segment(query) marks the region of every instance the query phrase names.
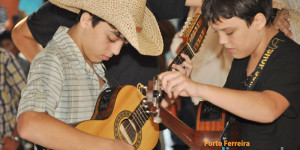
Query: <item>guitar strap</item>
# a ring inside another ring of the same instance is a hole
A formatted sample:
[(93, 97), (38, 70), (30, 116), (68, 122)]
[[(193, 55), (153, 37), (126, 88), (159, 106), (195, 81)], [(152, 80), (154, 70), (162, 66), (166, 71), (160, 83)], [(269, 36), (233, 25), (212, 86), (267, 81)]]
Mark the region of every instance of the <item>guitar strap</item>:
[[(278, 47), (278, 45), (280, 42), (284, 42), (284, 41), (278, 38), (273, 38), (269, 44), (268, 45), (264, 53), (260, 59), (260, 60), (253, 73), (243, 81), (243, 90), (247, 90), (249, 91), (253, 90), (253, 89), (259, 78), (262, 73), (264, 67), (266, 63), (269, 59), (270, 57)], [(227, 122), (223, 131), (221, 135), (221, 141), (224, 142), (225, 140), (229, 141), (230, 139), (230, 134), (231, 126), (235, 123), (237, 119), (235, 116), (231, 116)], [(245, 73), (246, 75), (246, 70)]]
[(105, 74), (105, 78), (106, 78), (108, 83), (110, 87), (119, 87), (120, 85), (111, 74), (111, 73), (107, 71), (105, 66), (103, 64), (102, 67), (104, 70)]

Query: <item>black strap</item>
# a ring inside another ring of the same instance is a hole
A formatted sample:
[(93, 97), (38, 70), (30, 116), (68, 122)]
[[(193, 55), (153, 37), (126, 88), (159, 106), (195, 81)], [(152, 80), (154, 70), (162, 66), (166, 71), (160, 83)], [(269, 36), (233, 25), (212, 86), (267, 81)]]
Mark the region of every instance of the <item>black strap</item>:
[(266, 63), (269, 58), (274, 51), (275, 50), (269, 49), (267, 49), (264, 53), (260, 60), (258, 65), (257, 65), (255, 70), (254, 71), (248, 78), (248, 82), (249, 83), (245, 84), (245, 89), (243, 89), (249, 91), (253, 90), (254, 86), (257, 82), (260, 77), (260, 73), (261, 74)]
[(106, 78), (108, 83), (110, 87), (119, 87), (120, 85), (111, 74), (112, 73), (108, 72), (104, 66), (102, 66), (105, 72), (105, 78)]

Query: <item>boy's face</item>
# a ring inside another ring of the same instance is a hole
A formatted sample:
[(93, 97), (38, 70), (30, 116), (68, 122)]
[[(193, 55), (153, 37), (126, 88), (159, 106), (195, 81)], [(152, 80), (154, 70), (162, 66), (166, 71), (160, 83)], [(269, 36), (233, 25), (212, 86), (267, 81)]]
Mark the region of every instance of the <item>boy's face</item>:
[(100, 63), (103, 61), (107, 61), (114, 55), (118, 55), (124, 43), (124, 38), (118, 30), (114, 28), (106, 22), (102, 21), (101, 21), (94, 27), (90, 24), (85, 28), (82, 39), (82, 45), (81, 49), (85, 58), (88, 63)]
[(232, 54), (234, 58), (241, 59), (246, 57), (252, 54), (256, 49), (258, 45), (260, 38), (258, 31), (256, 27), (253, 23), (249, 26), (247, 25), (245, 21), (237, 17), (233, 17), (229, 19), (220, 18), (220, 21), (217, 21), (214, 25), (210, 20), (210, 24), (213, 29), (219, 34), (219, 43), (224, 45), (225, 48)]

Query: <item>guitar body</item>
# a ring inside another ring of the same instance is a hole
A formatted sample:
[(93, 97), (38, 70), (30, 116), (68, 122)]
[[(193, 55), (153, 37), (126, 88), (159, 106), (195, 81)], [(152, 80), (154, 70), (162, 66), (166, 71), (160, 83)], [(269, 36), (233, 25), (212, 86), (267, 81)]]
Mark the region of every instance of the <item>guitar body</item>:
[[(108, 96), (103, 93), (99, 96), (98, 100), (93, 117), (93, 119), (103, 119), (101, 120), (90, 120), (84, 121), (75, 126), (76, 128), (87, 133), (97, 136), (120, 140), (132, 145), (137, 149), (144, 150), (149, 150), (154, 148), (157, 143), (159, 135), (159, 131), (158, 124), (154, 123), (151, 116), (145, 112), (146, 109), (142, 108), (144, 105), (142, 101), (143, 100), (143, 96), (136, 87), (129, 85), (120, 87), (112, 91), (108, 92), (113, 93)], [(104, 101), (109, 99), (111, 100), (107, 103), (110, 106), (106, 108), (101, 108), (101, 98), (103, 102)], [(105, 97), (105, 100), (102, 98)]]
[[(227, 123), (230, 117), (230, 114), (222, 109), (208, 102), (204, 101), (203, 101), (199, 103), (197, 115), (196, 132), (201, 135), (204, 136), (201, 140), (197, 141), (204, 147), (201, 149), (218, 150), (221, 148), (218, 146), (207, 146), (209, 145), (204, 143), (207, 142), (217, 142), (221, 141), (222, 135), (224, 131), (228, 132), (227, 140), (227, 142), (239, 142), (241, 141), (240, 132), (240, 125), (238, 121), (237, 120), (229, 130), (229, 128), (225, 129)], [(240, 150), (241, 148), (242, 147), (235, 146), (231, 146), (230, 149), (236, 150)]]
[[(162, 119), (162, 123), (167, 127), (173, 132), (190, 147), (194, 149), (209, 150), (223, 150), (221, 145), (213, 145), (213, 143), (217, 143), (220, 144), (221, 140), (221, 136), (223, 132), (227, 115), (226, 112), (220, 109), (222, 118), (221, 120), (209, 121), (208, 120), (204, 121), (197, 122), (197, 130), (195, 130), (189, 127), (176, 117), (169, 111), (163, 108), (160, 108), (160, 116)], [(237, 122), (233, 124), (232, 129), (235, 129), (229, 131), (230, 136), (231, 136), (230, 140), (227, 141), (228, 143), (233, 142), (241, 142), (240, 137), (240, 129), (239, 122)], [(236, 146), (229, 146), (229, 150), (238, 150), (242, 149), (242, 147)], [(152, 88), (152, 87), (148, 85), (148, 90)], [(199, 111), (201, 112), (201, 108), (203, 108), (204, 107), (199, 107)], [(200, 113), (198, 113), (198, 116), (200, 116)], [(226, 147), (228, 146), (224, 145), (222, 146)]]
[(198, 107), (197, 119), (196, 130), (199, 131), (217, 131), (221, 133), (224, 129), (225, 125), (225, 111), (224, 111), (221, 109), (207, 102), (200, 102), (199, 106)]

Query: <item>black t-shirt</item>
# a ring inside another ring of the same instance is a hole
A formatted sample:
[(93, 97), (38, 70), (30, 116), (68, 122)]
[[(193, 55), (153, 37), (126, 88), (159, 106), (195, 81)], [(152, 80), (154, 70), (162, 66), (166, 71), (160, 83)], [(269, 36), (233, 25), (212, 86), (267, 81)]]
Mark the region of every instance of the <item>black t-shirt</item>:
[[(137, 85), (139, 82), (145, 85), (147, 85), (148, 80), (152, 80), (153, 77), (159, 73), (158, 65), (158, 61), (157, 57), (149, 56), (145, 56), (138, 53), (131, 45), (126, 45), (128, 46), (123, 47), (119, 55), (113, 57), (108, 61), (103, 63), (106, 65), (107, 69), (112, 75), (119, 83), (121, 85), (125, 85), (129, 84), (133, 85)], [(38, 11), (28, 16), (27, 23), (29, 28), (32, 34), (36, 41), (45, 47), (52, 37), (59, 26), (65, 26), (70, 28), (76, 21), (78, 15), (64, 9), (58, 7), (54, 5), (47, 1)], [(152, 11), (158, 21), (163, 20), (175, 18), (180, 18), (185, 17), (188, 11), (188, 7), (185, 7), (185, 0), (147, 0), (147, 7)]]
[[(290, 106), (281, 116), (271, 123), (260, 123), (244, 120), (242, 120), (242, 138), (244, 142), (250, 142), (250, 146), (249, 149), (258, 150), (300, 150), (300, 46), (290, 39), (285, 36), (281, 31), (272, 39), (280, 40), (278, 47), (270, 57), (265, 66), (253, 90), (254, 91), (258, 91), (271, 90), (279, 93), (285, 97), (289, 102)], [(250, 57), (238, 60), (236, 59), (233, 61), (231, 69), (226, 82), (225, 87), (240, 90), (242, 87), (242, 83), (245, 78), (245, 71)]]

